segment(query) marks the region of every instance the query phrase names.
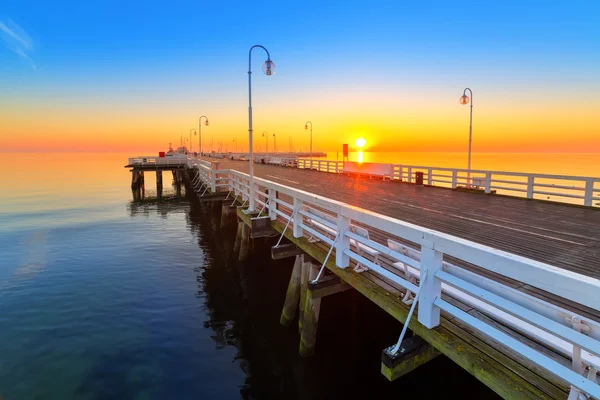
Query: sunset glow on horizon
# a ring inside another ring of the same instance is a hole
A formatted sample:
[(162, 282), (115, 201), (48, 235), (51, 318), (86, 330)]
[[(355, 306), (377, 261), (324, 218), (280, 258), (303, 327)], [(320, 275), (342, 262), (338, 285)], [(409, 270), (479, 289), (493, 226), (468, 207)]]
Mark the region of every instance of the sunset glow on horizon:
[[(253, 61), (253, 131), (276, 133), (278, 148), (287, 150), (289, 141), (297, 151), (309, 150), (309, 133), (303, 127), (307, 118), (313, 122), (313, 149), (317, 151), (341, 151), (342, 144), (366, 137), (365, 152), (398, 151), (461, 152), (467, 150), (469, 110), (457, 101), (466, 86), (473, 89), (473, 152), (600, 152), (600, 83), (596, 73), (600, 68), (600, 30), (594, 18), (595, 12), (573, 4), (509, 3), (494, 6), (477, 3), (398, 4), (385, 2), (375, 8), (366, 9), (359, 3), (344, 3), (344, 8), (316, 3), (257, 8), (249, 4), (188, 3), (180, 6), (129, 4), (117, 16), (111, 11), (118, 3), (84, 6), (72, 1), (52, 5), (8, 4), (0, 17), (0, 65), (0, 132), (3, 151), (92, 151), (155, 152), (180, 143), (198, 123), (199, 115), (209, 116), (211, 125), (202, 127), (203, 147), (206, 152), (236, 141), (238, 149), (248, 149), (247, 104), (247, 59), (249, 46), (260, 42), (269, 48), (278, 71), (270, 78), (260, 72), (264, 54), (255, 54)], [(191, 15), (204, 15), (200, 26), (187, 22)], [(263, 138), (254, 141), (255, 151), (265, 150)], [(469, 30), (459, 29), (468, 19)], [(193, 136), (193, 148), (197, 148), (198, 136)]]

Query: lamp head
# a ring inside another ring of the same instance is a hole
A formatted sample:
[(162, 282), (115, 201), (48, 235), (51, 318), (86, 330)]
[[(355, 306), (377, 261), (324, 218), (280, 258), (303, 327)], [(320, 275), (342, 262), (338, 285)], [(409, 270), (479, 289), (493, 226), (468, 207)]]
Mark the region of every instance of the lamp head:
[(265, 75), (270, 76), (274, 74), (276, 70), (276, 67), (273, 61), (269, 58), (263, 63), (262, 68), (262, 69), (265, 74)]
[(205, 124), (205, 126), (209, 126), (209, 123), (208, 119), (206, 119)]
[(466, 94), (463, 94), (463, 96), (461, 96), (459, 100), (460, 104), (465, 105), (469, 103), (470, 99)]
[(306, 123), (304, 128), (306, 129), (304, 130), (308, 130), (308, 126)]

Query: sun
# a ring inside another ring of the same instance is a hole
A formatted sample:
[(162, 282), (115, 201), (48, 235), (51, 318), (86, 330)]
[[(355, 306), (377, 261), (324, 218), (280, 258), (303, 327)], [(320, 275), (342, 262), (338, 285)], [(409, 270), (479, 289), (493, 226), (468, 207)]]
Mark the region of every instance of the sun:
[(362, 148), (366, 145), (367, 141), (362, 137), (356, 139), (355, 144), (358, 148)]

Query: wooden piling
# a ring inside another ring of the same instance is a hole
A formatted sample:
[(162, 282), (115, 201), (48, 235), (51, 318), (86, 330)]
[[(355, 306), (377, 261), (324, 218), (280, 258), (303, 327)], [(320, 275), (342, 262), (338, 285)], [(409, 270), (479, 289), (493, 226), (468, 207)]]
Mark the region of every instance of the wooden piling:
[(300, 290), (300, 282), (303, 263), (304, 265), (304, 259), (303, 255), (297, 255), (294, 264), (288, 286), (285, 300), (280, 319), (280, 323), (286, 327), (292, 324), (299, 306)]
[(308, 278), (309, 270), (311, 263), (303, 262), (301, 267), (300, 288), (299, 316), (298, 325), (299, 333), (302, 333), (302, 327), (304, 315), (304, 309), (307, 289), (308, 287)]
[(156, 173), (156, 189), (157, 197), (160, 198), (162, 197), (163, 187), (163, 179), (162, 172), (161, 170), (157, 170)]
[(242, 226), (240, 238), (240, 244), (239, 261), (244, 261), (247, 259), (249, 250), (250, 238), (249, 232), (249, 228), (245, 223), (241, 222)]
[(142, 172), (136, 169), (132, 170), (132, 180), (131, 187), (134, 201), (138, 201), (141, 200), (142, 196), (142, 183), (143, 177)]
[(441, 353), (419, 336), (414, 336), (404, 339), (397, 354), (390, 354), (387, 349), (382, 352), (381, 372), (388, 380), (393, 381), (405, 375), (420, 366), (439, 356)]
[[(306, 357), (313, 356), (315, 349), (318, 321), (320, 311), (321, 299), (313, 299), (312, 292), (307, 287), (304, 309), (304, 315), (303, 319), (299, 350), (301, 356)], [(308, 280), (312, 281), (315, 279), (318, 273), (319, 267), (309, 263), (309, 269)]]
[(241, 239), (244, 222), (239, 221), (238, 223), (235, 241), (234, 246), (234, 252), (238, 252), (240, 248)]
[(220, 228), (226, 227), (232, 218), (232, 214), (230, 210), (230, 206), (224, 200), (221, 204), (221, 209)]

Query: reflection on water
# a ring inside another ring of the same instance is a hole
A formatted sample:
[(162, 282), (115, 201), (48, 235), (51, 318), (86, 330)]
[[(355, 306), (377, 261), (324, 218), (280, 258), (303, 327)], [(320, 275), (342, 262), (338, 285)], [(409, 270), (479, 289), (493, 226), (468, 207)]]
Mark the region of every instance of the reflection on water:
[[(130, 176), (120, 159), (108, 157), (105, 161), (73, 156), (86, 168), (86, 179), (69, 181), (73, 173), (62, 158), (48, 158), (48, 174), (42, 170), (39, 185), (18, 185), (19, 180), (9, 182), (0, 196), (0, 314), (0, 397), (7, 399), (198, 399), (275, 398), (298, 399), (387, 396), (440, 397), (456, 392), (467, 398), (490, 398), (490, 392), (449, 360), (440, 357), (392, 385), (379, 373), (380, 350), (396, 341), (401, 325), (356, 292), (346, 292), (323, 299), (315, 357), (303, 359), (298, 356), (298, 329), (279, 326), (279, 318), (293, 259), (271, 261), (268, 242), (255, 240), (253, 253), (247, 262), (239, 262), (234, 252), (235, 222), (220, 229), (220, 204), (189, 198), (167, 198), (157, 202), (147, 191), (145, 201), (131, 203)], [(26, 163), (19, 173), (31, 179), (38, 179), (35, 165)], [(432, 375), (440, 385), (427, 385)]]
[(363, 163), (363, 153), (362, 151), (358, 151), (357, 154), (357, 162), (359, 163)]

